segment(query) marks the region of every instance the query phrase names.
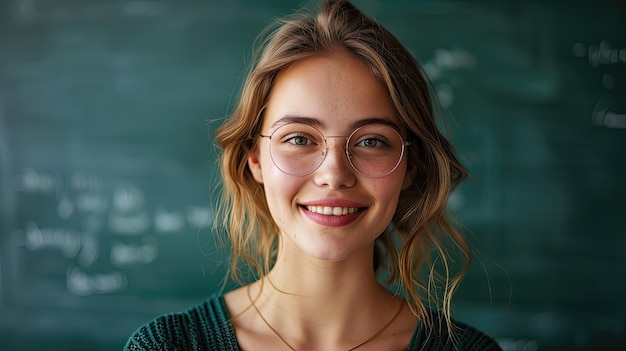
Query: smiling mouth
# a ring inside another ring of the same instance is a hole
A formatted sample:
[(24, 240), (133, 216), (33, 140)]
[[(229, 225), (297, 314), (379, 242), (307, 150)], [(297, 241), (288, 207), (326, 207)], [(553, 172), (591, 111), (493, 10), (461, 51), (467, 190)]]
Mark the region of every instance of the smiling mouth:
[(351, 214), (358, 212), (362, 210), (362, 208), (352, 207), (342, 207), (320, 206), (302, 206), (307, 210), (311, 212), (324, 215), (328, 215), (339, 216)]

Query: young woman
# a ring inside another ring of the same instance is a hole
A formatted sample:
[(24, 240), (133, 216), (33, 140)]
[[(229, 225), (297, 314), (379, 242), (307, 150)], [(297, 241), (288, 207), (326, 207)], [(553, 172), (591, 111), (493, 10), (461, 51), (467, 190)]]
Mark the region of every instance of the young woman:
[[(224, 194), (221, 213), (232, 244), (232, 273), (242, 287), (223, 295), (219, 294), (183, 312), (161, 316), (138, 330), (128, 341), (126, 350), (497, 350), (501, 348), (487, 335), (450, 318), (451, 295), (467, 269), (470, 255), (466, 242), (445, 217), (447, 200), (452, 188), (468, 175), (436, 126), (429, 84), (411, 55), (389, 32), (346, 1), (323, 1), (317, 13), (287, 18), (270, 34), (244, 86), (236, 111), (218, 131), (216, 139), (223, 151), (221, 156)], [(455, 271), (450, 254), (456, 250), (465, 263)], [(252, 268), (247, 275), (238, 271), (243, 265)], [(246, 286), (244, 276), (259, 277)]]

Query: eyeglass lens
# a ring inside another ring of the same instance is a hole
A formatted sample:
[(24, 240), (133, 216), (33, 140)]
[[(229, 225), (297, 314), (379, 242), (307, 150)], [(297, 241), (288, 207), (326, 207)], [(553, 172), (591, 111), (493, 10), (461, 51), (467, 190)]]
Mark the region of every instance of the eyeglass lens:
[(270, 154), (275, 165), (285, 173), (296, 176), (302, 176), (312, 173), (323, 163), (328, 147), (326, 139), (339, 138), (346, 140), (345, 151), (351, 165), (356, 171), (365, 176), (375, 178), (387, 175), (395, 170), (402, 159), (405, 143), (397, 130), (390, 126), (382, 124), (370, 124), (357, 128), (353, 133), (346, 137), (324, 136), (320, 131), (311, 125), (300, 123), (288, 123), (277, 128), (270, 137)]

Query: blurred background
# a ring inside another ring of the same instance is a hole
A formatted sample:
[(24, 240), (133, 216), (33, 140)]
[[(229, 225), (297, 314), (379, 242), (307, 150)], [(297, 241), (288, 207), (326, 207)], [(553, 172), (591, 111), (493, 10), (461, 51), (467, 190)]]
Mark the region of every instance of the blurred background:
[[(2, 350), (119, 350), (135, 328), (158, 314), (183, 309), (219, 290), (228, 253), (214, 242), (212, 188), (217, 172), (212, 138), (220, 120), (233, 109), (256, 35), (273, 19), (300, 8), (305, 2), (263, 0), (210, 1), (2, 0), (0, 4), (0, 343)], [(626, 6), (617, 1), (406, 1), (358, 0), (353, 2), (388, 27), (417, 57), (433, 82), (449, 118), (450, 136), (473, 177), (454, 193), (449, 204), (464, 225), (475, 250), (474, 264), (455, 300), (454, 315), (494, 336), (506, 350), (626, 350)]]

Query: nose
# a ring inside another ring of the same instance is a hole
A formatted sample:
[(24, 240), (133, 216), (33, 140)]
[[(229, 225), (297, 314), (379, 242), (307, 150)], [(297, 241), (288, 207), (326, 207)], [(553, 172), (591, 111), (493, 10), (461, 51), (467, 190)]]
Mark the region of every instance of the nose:
[(337, 189), (354, 186), (356, 179), (355, 172), (350, 163), (347, 157), (345, 147), (346, 137), (327, 137), (326, 144), (327, 148), (323, 162), (314, 173), (314, 179), (316, 183), (321, 186), (327, 186), (332, 189)]

